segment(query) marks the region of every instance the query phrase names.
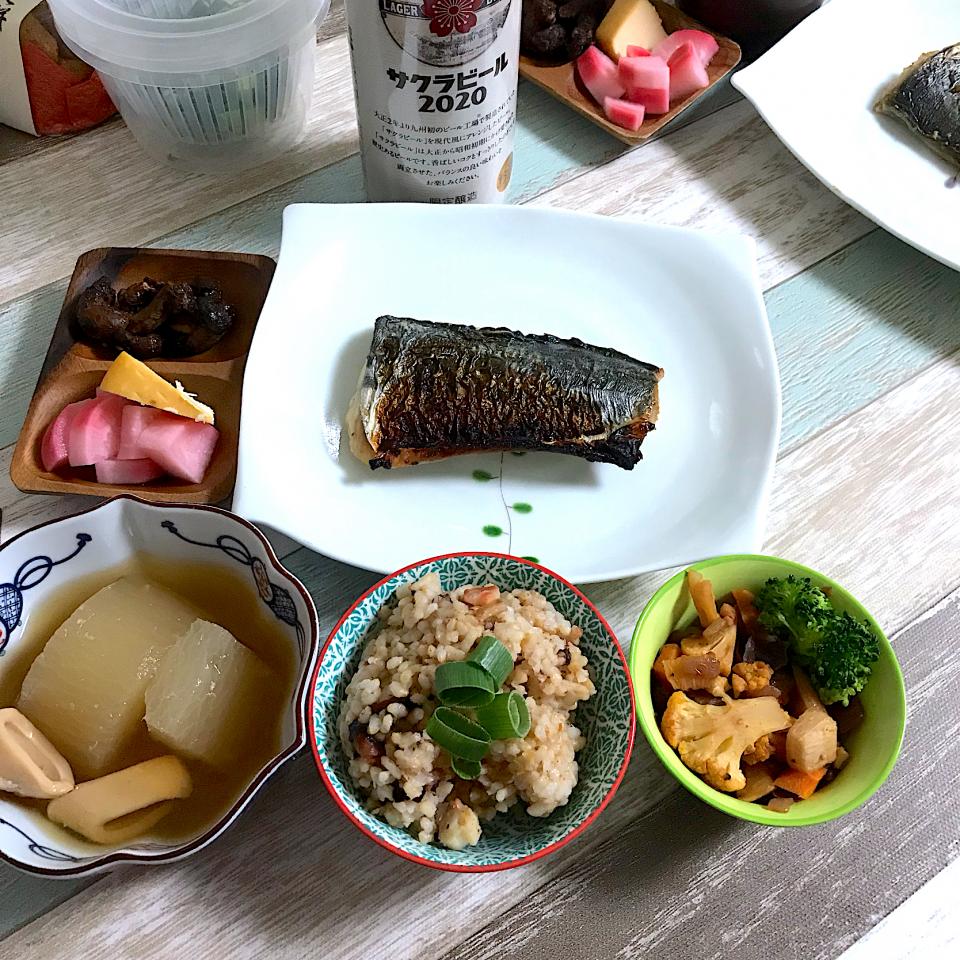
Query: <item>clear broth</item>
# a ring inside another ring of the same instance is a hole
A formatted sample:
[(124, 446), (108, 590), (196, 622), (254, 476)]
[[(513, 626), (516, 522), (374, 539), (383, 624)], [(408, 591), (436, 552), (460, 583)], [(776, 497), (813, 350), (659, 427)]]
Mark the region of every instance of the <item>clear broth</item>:
[[(241, 760), (229, 770), (215, 770), (193, 760), (181, 757), (190, 771), (194, 787), (191, 797), (176, 802), (170, 813), (144, 839), (177, 843), (206, 831), (224, 815), (255, 776), (280, 750), (285, 703), (289, 702), (298, 669), (295, 652), (285, 633), (286, 628), (260, 599), (251, 579), (202, 563), (170, 565), (148, 557), (139, 557), (135, 561), (68, 583), (54, 593), (40, 609), (32, 611), (17, 644), (0, 661), (0, 706), (15, 705), (25, 674), (50, 637), (81, 603), (105, 586), (123, 576), (133, 574), (149, 578), (193, 603), (203, 618), (221, 624), (271, 668), (276, 680), (267, 705), (261, 697), (248, 708), (271, 721), (260, 726)], [(153, 741), (142, 723), (140, 733), (116, 766), (117, 770), (170, 751)], [(47, 801), (29, 801), (5, 795), (25, 807), (43, 812)]]

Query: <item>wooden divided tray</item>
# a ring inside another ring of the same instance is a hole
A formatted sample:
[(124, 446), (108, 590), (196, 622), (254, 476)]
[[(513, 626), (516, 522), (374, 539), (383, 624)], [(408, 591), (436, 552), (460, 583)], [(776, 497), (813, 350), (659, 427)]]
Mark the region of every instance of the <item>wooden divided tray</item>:
[[(253, 335), (276, 265), (270, 257), (251, 254), (141, 248), (99, 248), (83, 254), (77, 261), (64, 302), (13, 457), (10, 472), (14, 484), (23, 492), (64, 493), (109, 497), (125, 491), (155, 502), (217, 503), (227, 497), (233, 488), (236, 472), (243, 372)], [(81, 292), (101, 277), (107, 277), (116, 290), (148, 277), (158, 281), (217, 282), (225, 300), (236, 308), (237, 321), (225, 337), (205, 353), (186, 358), (149, 360), (148, 365), (168, 381), (180, 381), (186, 389), (214, 409), (220, 440), (202, 483), (192, 484), (168, 477), (140, 485), (97, 484), (92, 467), (68, 468), (55, 474), (44, 470), (40, 456), (41, 439), (48, 425), (66, 404), (92, 396), (118, 351), (80, 343), (75, 326), (76, 303)]]
[(635, 145), (642, 143), (681, 113), (713, 87), (737, 65), (741, 58), (741, 49), (737, 43), (716, 33), (687, 16), (673, 6), (661, 0), (652, 0), (668, 34), (680, 29), (699, 29), (715, 36), (720, 48), (707, 68), (710, 85), (672, 106), (668, 113), (647, 118), (636, 132), (627, 130), (610, 122), (579, 80), (572, 62), (560, 65), (542, 65), (526, 56), (521, 57), (519, 70), (521, 75), (542, 88), (626, 144)]

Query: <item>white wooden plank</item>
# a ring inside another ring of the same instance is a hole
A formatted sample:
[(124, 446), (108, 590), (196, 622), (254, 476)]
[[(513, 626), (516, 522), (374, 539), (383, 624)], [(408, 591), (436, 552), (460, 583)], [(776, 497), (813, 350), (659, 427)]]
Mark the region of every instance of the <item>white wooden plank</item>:
[(110, 124), (0, 167), (0, 191), (4, 224), (17, 224), (17, 229), (0, 231), (0, 302), (5, 302), (68, 274), (80, 252), (103, 245), (142, 245), (160, 235), (355, 153), (357, 140), (347, 38), (342, 35), (318, 44), (313, 102), (304, 141), (272, 161), (241, 173), (195, 174), (147, 158), (124, 125)]
[(839, 960), (930, 960), (930, 958), (956, 956), (960, 953), (960, 913), (957, 909), (957, 892), (960, 888), (960, 858), (952, 861), (949, 865), (894, 911), (884, 918), (863, 937), (841, 955)]
[[(344, 821), (324, 795), (307, 756), (302, 758), (259, 798), (253, 810), (210, 851), (180, 866), (108, 877), (3, 942), (0, 955), (26, 960), (48, 958), (69, 941), (73, 957), (179, 957), (188, 949), (200, 957), (230, 952), (235, 957), (300, 957), (319, 950), (331, 957), (389, 956), (394, 960), (437, 957), (510, 910), (543, 884), (563, 884), (562, 875), (634, 824), (676, 789), (673, 782), (641, 741), (622, 790), (604, 816), (580, 840), (543, 861), (505, 874), (456, 878), (456, 897), (450, 897), (452, 878), (404, 863), (373, 846)], [(786, 456), (778, 467), (768, 550), (805, 561), (833, 575), (860, 595), (891, 634), (956, 586), (960, 577), (954, 561), (960, 554), (960, 503), (936, 493), (948, 489), (960, 470), (960, 422), (950, 406), (960, 392), (960, 356), (956, 353)], [(339, 611), (344, 595), (354, 595), (370, 577), (315, 556), (297, 553), (295, 566), (312, 588), (325, 623)], [(643, 603), (665, 574), (591, 586), (588, 592), (625, 639)], [(909, 456), (896, 457), (889, 452), (908, 449)]]
[(747, 102), (740, 102), (640, 150), (629, 151), (594, 170), (538, 196), (532, 204), (596, 213), (637, 216), (651, 222), (709, 229), (738, 230), (757, 239), (760, 274), (766, 289), (829, 255), (873, 229), (871, 223), (824, 188), (770, 132)]

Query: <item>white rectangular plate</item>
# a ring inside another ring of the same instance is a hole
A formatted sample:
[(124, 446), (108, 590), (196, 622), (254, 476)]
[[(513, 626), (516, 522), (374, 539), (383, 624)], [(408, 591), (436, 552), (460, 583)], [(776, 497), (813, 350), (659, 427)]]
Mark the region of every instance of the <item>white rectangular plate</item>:
[[(338, 560), (385, 573), (421, 559), (460, 550), (490, 550), (532, 557), (578, 583), (610, 579), (727, 552), (758, 548), (779, 433), (780, 399), (776, 360), (756, 274), (753, 244), (743, 238), (542, 209), (400, 205), (294, 205), (285, 210), (278, 268), (259, 322), (245, 374), (235, 510)], [(373, 470), (350, 454), (342, 425), (370, 344), (374, 320), (386, 314), (579, 338), (665, 367), (658, 427), (643, 443), (644, 460), (632, 471), (549, 453), (469, 455), (392, 471)]]
[(833, 0), (809, 17), (755, 63), (734, 75), (732, 82), (749, 99), (779, 138), (827, 187), (885, 229), (944, 263), (960, 270), (960, 232), (953, 227), (960, 212), (960, 188), (948, 189), (957, 172), (900, 122), (873, 112), (873, 105), (884, 88), (922, 54), (960, 42), (960, 0)]

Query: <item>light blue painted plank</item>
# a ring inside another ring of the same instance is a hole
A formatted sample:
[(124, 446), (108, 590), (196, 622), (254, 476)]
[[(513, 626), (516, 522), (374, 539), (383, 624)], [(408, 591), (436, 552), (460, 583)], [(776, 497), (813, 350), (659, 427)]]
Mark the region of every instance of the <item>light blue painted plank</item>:
[(790, 449), (892, 389), (938, 359), (960, 348), (960, 273), (935, 262), (880, 229), (766, 294), (765, 300), (779, 358), (783, 393), (782, 450)]

